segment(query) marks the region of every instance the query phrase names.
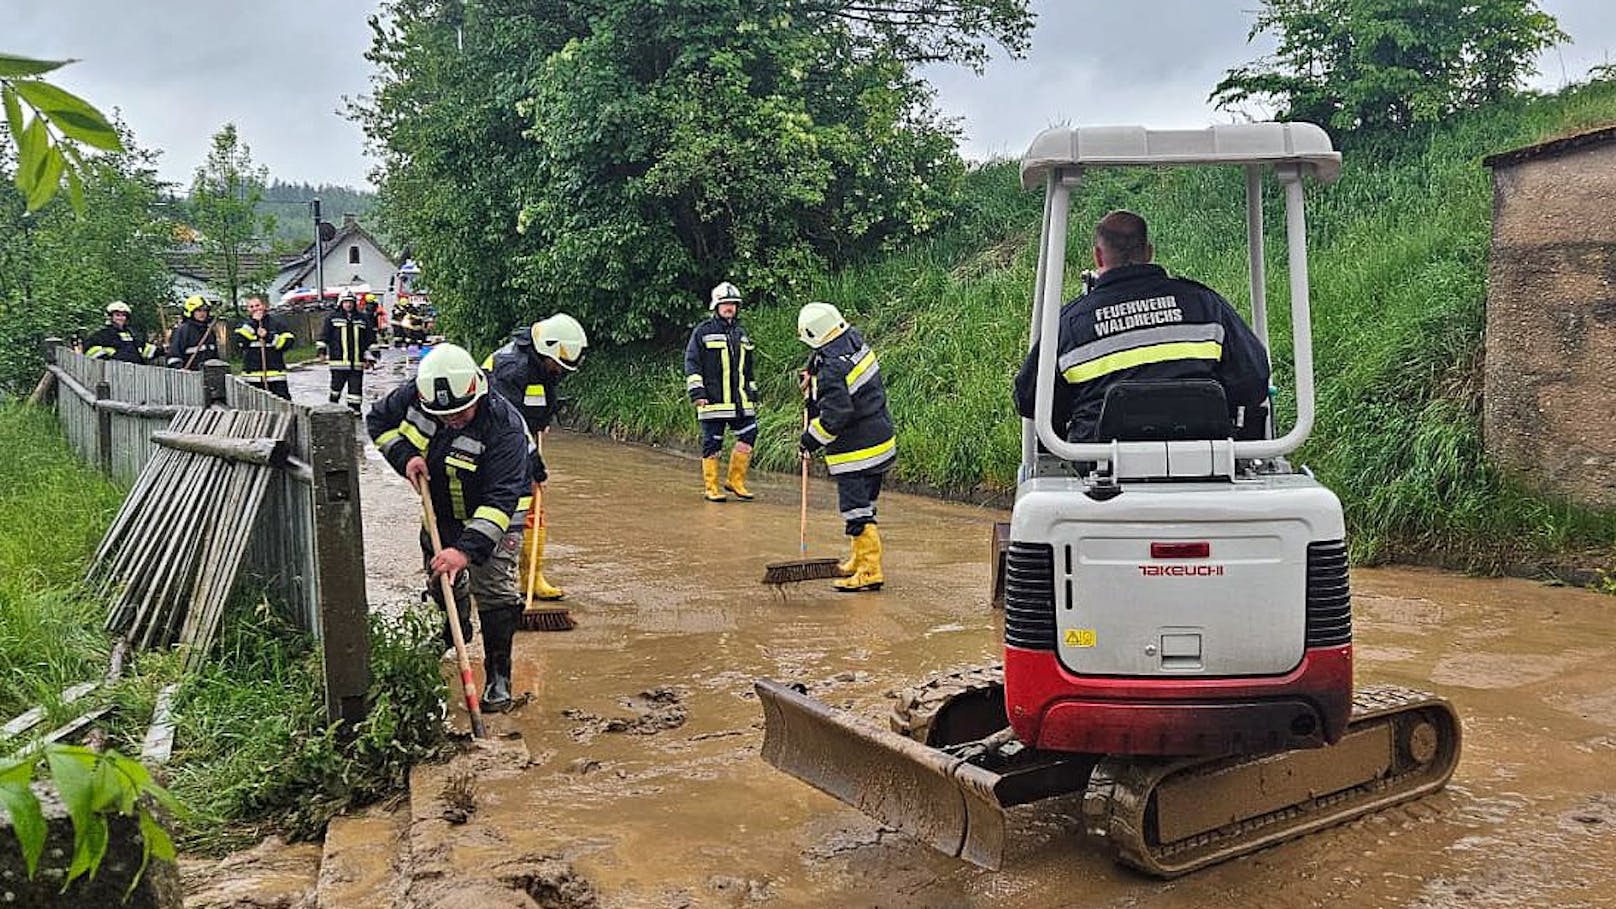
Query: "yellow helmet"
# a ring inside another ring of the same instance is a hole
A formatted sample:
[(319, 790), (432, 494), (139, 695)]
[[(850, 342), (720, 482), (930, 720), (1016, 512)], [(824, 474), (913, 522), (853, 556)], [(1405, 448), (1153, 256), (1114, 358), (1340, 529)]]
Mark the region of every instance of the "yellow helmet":
[(581, 363), (589, 341), (583, 328), (571, 315), (559, 313), (533, 324), (530, 330), (533, 346), (538, 353), (551, 359), (569, 371), (575, 371)]
[(462, 411), (474, 404), (488, 392), (488, 380), (469, 352), (455, 344), (440, 344), (435, 347), (421, 360), (415, 380), (420, 409), (435, 415), (446, 416)]
[(194, 315), (197, 310), (202, 309), (210, 309), (210, 305), (206, 299), (199, 295), (191, 295), (184, 300), (183, 308), (184, 314), (188, 318)]

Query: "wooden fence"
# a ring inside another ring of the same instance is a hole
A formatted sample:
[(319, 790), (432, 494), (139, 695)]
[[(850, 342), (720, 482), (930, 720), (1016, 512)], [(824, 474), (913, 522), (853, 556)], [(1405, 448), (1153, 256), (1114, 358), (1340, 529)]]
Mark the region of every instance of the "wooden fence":
[(227, 365), (214, 360), (195, 372), (90, 359), (58, 343), (47, 350), (48, 367), (58, 382), (57, 411), (67, 439), (81, 458), (124, 486), (132, 485), (153, 453), (152, 432), (166, 429), (182, 409), (211, 407), (290, 414), (289, 459), (271, 480), (249, 540), (243, 567), (285, 603), (299, 623), (320, 639), (324, 655), (328, 712), (333, 719), (356, 721), (364, 717), (369, 675), (368, 605), (365, 598), (363, 536), (359, 494), (359, 449), (350, 411), (341, 405), (302, 406), (280, 399), (229, 375)]

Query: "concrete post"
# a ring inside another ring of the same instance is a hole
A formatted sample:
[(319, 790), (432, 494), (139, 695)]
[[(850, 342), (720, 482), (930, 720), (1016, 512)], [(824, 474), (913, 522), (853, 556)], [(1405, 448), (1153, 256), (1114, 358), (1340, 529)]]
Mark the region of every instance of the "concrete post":
[(320, 405), (309, 409), (310, 465), (313, 476), (314, 516), (313, 524), (319, 617), (328, 717), (352, 724), (364, 719), (368, 711), (366, 694), (370, 680), (369, 659), (370, 649), (360, 497), (358, 450), (351, 413), (344, 406)]

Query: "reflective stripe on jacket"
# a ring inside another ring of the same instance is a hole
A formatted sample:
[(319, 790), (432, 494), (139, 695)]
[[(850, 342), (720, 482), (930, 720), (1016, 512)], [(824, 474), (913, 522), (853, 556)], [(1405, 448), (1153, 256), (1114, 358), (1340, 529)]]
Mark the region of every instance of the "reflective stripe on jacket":
[[(1196, 282), (1170, 277), (1160, 265), (1145, 264), (1114, 267), (1102, 273), (1091, 291), (1065, 306), (1061, 311), (1053, 408), (1055, 426), (1071, 442), (1093, 441), (1107, 390), (1120, 381), (1214, 379), (1224, 387), (1231, 418), (1239, 426), (1242, 408), (1251, 413), (1266, 403), (1270, 378), (1268, 359), (1260, 342), (1229, 303), (1211, 289)], [(1022, 416), (1032, 418), (1039, 348), (1033, 347), (1015, 380), (1015, 400)]]
[(171, 367), (200, 371), (205, 362), (220, 358), (216, 338), (212, 329), (212, 322), (200, 323), (192, 319), (186, 319), (174, 328), (170, 335), (166, 364)]
[(138, 341), (133, 333), (126, 328), (121, 330), (109, 322), (84, 339), (84, 355), (94, 359), (108, 359), (137, 364), (145, 364), (155, 357), (157, 350), (156, 346), (148, 342)]
[(895, 429), (888, 411), (878, 358), (856, 330), (851, 328), (811, 354), (806, 367), (810, 377), (808, 411), (811, 420), (804, 438), (824, 447), (825, 463), (830, 474), (877, 473), (889, 469), (896, 456)]
[(339, 309), (329, 314), (325, 321), (321, 336), (316, 343), (317, 348), (329, 357), (331, 369), (342, 371), (362, 368), (367, 360), (374, 358), (375, 333), (370, 317), (362, 313), (348, 313)]
[(462, 429), (451, 429), (419, 408), (415, 384), (407, 381), (376, 403), (366, 417), (367, 431), (389, 464), (402, 476), (407, 464), (417, 454), (425, 458), (430, 478), (429, 488), (443, 545), (461, 549), (474, 564), (483, 564), (512, 525), (520, 526), (520, 507), (528, 495), (527, 436), (519, 412), (499, 395), (485, 395), (478, 403), (477, 415)]
[[(235, 347), (243, 361), (243, 375), (251, 377), (280, 378), (286, 375), (284, 352), (295, 344), (295, 334), (276, 316), (266, 314), (262, 323), (249, 319), (236, 328), (232, 336)], [(256, 333), (261, 326), (267, 335), (261, 341)]]
[(755, 347), (737, 319), (725, 320), (714, 316), (696, 326), (691, 335), (684, 355), (687, 392), (691, 401), (706, 399), (709, 403), (698, 407), (698, 419), (720, 419), (755, 416), (757, 393), (753, 364)]

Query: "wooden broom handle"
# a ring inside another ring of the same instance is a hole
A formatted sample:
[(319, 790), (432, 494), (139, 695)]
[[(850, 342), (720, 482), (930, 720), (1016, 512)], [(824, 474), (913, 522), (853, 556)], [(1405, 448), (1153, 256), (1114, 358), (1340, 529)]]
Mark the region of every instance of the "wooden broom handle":
[[(472, 671), (458, 616), (458, 610), (451, 581), (446, 573), (438, 576), (442, 587), (446, 614), (455, 650), (465, 698), (474, 738), (486, 738), (487, 734), (480, 709)], [(435, 522), (435, 510), (432, 504), (428, 483), (422, 480), (416, 487), (421, 500), (434, 556), (442, 550), (441, 539)]]

